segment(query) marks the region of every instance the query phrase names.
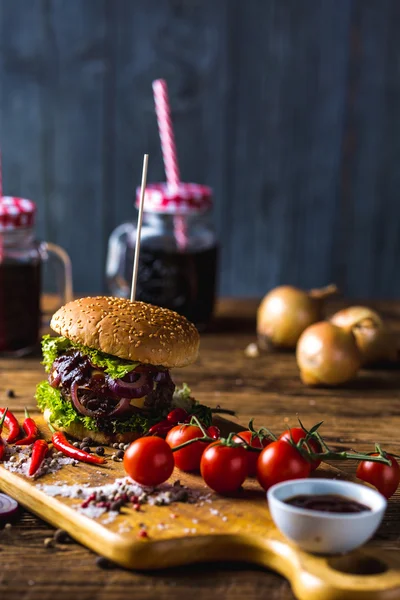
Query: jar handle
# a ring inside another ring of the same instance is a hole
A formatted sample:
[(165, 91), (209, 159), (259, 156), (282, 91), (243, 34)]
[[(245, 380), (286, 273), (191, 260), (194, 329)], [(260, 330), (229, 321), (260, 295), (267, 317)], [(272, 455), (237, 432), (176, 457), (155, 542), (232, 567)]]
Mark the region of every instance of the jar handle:
[(56, 309), (73, 300), (72, 267), (70, 257), (64, 249), (57, 245), (50, 242), (43, 242), (41, 245), (42, 252), (44, 257), (49, 254), (53, 254), (60, 262), (62, 266), (64, 275), (63, 280), (59, 294), (60, 303), (57, 307), (47, 311), (41, 311), (44, 318), (45, 326), (49, 324), (51, 316)]

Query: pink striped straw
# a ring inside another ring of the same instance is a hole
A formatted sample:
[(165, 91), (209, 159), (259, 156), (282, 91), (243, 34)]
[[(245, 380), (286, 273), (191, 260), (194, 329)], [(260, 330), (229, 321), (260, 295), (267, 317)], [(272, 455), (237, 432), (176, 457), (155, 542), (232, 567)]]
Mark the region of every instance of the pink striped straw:
[(170, 106), (168, 96), (168, 90), (166, 81), (162, 79), (154, 80), (152, 85), (154, 94), (155, 108), (157, 119), (165, 172), (168, 185), (175, 188), (179, 186), (180, 181), (180, 177), (175, 140), (172, 124)]
[[(152, 85), (161, 146), (165, 171), (168, 187), (175, 191), (179, 186), (180, 182), (180, 176), (175, 139), (172, 123), (167, 84), (164, 79), (154, 80)], [(174, 231), (177, 244), (180, 249), (185, 249), (187, 245), (188, 241), (186, 222), (185, 218), (179, 214), (174, 217)]]

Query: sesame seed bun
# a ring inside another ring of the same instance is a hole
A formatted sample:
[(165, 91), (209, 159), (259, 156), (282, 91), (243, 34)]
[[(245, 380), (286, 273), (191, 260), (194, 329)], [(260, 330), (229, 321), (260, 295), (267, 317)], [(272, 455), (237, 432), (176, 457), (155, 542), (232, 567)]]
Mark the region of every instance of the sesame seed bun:
[(47, 408), (43, 414), (44, 420), (49, 424), (50, 422), (53, 428), (66, 434), (78, 440), (82, 440), (86, 437), (90, 437), (96, 444), (106, 445), (110, 446), (114, 443), (123, 443), (125, 444), (130, 443), (143, 435), (137, 431), (133, 431), (121, 433), (107, 433), (99, 431), (95, 431), (87, 429), (78, 423), (72, 423), (67, 427), (59, 427), (54, 423), (51, 422), (51, 411)]
[(54, 331), (76, 343), (82, 344), (108, 354), (116, 356), (121, 359), (162, 366), (169, 368), (187, 366), (197, 359), (199, 344), (199, 335), (196, 327), (184, 317), (173, 311), (146, 303), (119, 298), (101, 296), (80, 298), (63, 306), (53, 315), (50, 325)]

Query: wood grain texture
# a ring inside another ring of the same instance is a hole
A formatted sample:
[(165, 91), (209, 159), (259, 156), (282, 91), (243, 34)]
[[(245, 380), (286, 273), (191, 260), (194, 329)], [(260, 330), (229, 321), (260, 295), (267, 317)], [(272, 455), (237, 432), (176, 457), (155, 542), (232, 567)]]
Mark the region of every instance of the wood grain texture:
[(211, 185), (215, 191), (215, 221), (221, 243), (220, 290), (225, 295), (259, 296), (278, 283), (294, 283), (307, 288), (335, 280), (348, 296), (395, 297), (400, 291), (397, 267), (400, 209), (397, 201), (399, 126), (398, 30), (400, 14), (398, 0), (377, 3), (372, 0), (303, 0), (190, 0), (84, 0), (17, 0), (0, 2), (0, 135), (3, 154), (5, 191), (32, 198), (39, 204), (38, 235), (65, 246), (73, 259), (75, 289), (85, 294), (103, 291), (107, 237), (115, 226), (135, 217), (133, 202), (144, 151), (150, 154), (149, 180), (163, 180), (164, 176), (151, 88), (152, 79), (164, 76), (168, 81), (182, 177)]
[[(214, 331), (202, 336), (201, 354), (197, 364), (174, 372), (175, 381), (188, 381), (199, 400), (212, 406), (219, 405), (238, 410), (238, 420), (243, 423), (255, 415), (257, 425), (265, 425), (278, 432), (297, 421), (299, 415), (307, 425), (324, 419), (323, 432), (333, 447), (367, 451), (376, 440), (389, 450), (400, 454), (398, 433), (400, 426), (398, 391), (400, 387), (400, 370), (364, 371), (356, 382), (349, 387), (333, 390), (306, 389), (300, 382), (293, 354), (264, 355), (256, 359), (246, 358), (242, 350), (255, 339), (255, 312), (257, 302), (231, 300), (220, 303)], [(167, 599), (186, 597), (195, 590), (200, 599), (212, 597), (240, 599), (243, 595), (262, 600), (268, 590), (269, 597), (275, 600), (294, 600), (288, 582), (275, 573), (243, 564), (222, 563), (172, 569), (166, 572), (134, 573), (119, 569), (103, 571), (95, 566), (93, 553), (74, 543), (47, 550), (43, 544), (45, 538), (52, 535), (52, 528), (24, 511), (11, 530), (0, 531), (0, 594), (7, 593), (7, 598), (29, 600), (51, 600), (56, 596), (62, 600), (68, 600), (75, 595), (81, 599), (121, 600), (129, 596), (148, 599)], [(16, 361), (0, 360), (0, 398), (6, 403), (5, 390), (14, 388), (18, 396), (7, 403), (22, 418), (24, 405), (35, 415), (34, 386), (44, 375), (37, 357)], [(389, 502), (384, 521), (372, 543), (378, 550), (400, 550), (399, 492)], [(400, 305), (396, 303), (379, 303), (378, 307), (400, 335)], [(354, 465), (341, 464), (340, 469), (354, 474)], [(329, 313), (339, 308), (336, 302), (329, 307)]]

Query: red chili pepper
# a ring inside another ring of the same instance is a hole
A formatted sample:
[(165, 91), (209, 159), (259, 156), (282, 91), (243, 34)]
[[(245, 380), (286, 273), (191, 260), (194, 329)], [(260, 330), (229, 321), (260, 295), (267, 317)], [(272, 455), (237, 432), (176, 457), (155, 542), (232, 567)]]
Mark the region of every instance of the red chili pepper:
[(0, 420), (0, 460), (3, 460), (5, 453), (6, 449), (6, 445), (4, 440), (1, 436), (1, 434), (6, 417), (8, 413), (8, 409), (7, 408), (2, 410), (4, 410), (4, 411)]
[(210, 437), (216, 440), (217, 440), (221, 437), (221, 433), (218, 427), (212, 425), (208, 427), (207, 432)]
[(152, 436), (166, 437), (167, 434), (175, 425), (166, 420), (164, 420), (157, 423), (150, 428), (148, 434)]
[(35, 474), (38, 470), (43, 462), (43, 461), (47, 454), (49, 449), (47, 442), (40, 439), (35, 441), (32, 448), (32, 453), (30, 465), (28, 473), (30, 477)]
[(28, 412), (25, 407), (25, 419), (23, 424), (23, 428), (26, 434), (26, 437), (16, 442), (16, 445), (28, 445), (33, 443), (39, 436), (39, 430), (34, 420), (30, 417)]
[(82, 462), (99, 465), (103, 464), (107, 461), (105, 459), (99, 456), (91, 454), (73, 446), (74, 445), (70, 444), (63, 433), (54, 430), (54, 429), (50, 424), (49, 427), (52, 432), (52, 442), (55, 447), (65, 455)]
[(167, 415), (167, 421), (172, 424), (175, 425), (179, 423), (184, 421), (188, 416), (188, 412), (184, 409), (179, 407), (174, 409)]
[(4, 411), (6, 411), (6, 415), (4, 421), (5, 426), (9, 430), (9, 434), (6, 439), (8, 443), (12, 443), (16, 441), (20, 434), (20, 428), (17, 420), (15, 416), (7, 409), (1, 408), (0, 411), (0, 417), (4, 417)]

